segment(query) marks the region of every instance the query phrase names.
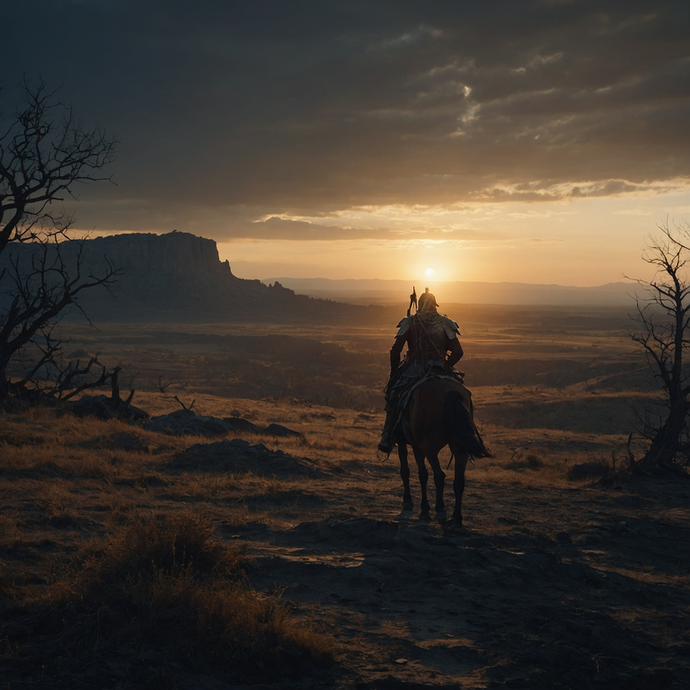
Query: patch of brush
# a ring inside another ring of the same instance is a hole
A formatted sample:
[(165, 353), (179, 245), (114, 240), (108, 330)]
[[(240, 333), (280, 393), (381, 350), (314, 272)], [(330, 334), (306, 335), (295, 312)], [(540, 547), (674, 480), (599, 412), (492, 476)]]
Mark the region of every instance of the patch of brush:
[(308, 675), (333, 663), (331, 638), (305, 626), (298, 625), (283, 602), (250, 589), (244, 574), (247, 562), (239, 547), (217, 540), (208, 519), (187, 511), (158, 519), (143, 516), (104, 544), (90, 545), (78, 572), (50, 587), (45, 595), (31, 601), (17, 601), (0, 615), (5, 634), (0, 651), (11, 670), (8, 682), (21, 679), (29, 687), (109, 688), (119, 683), (129, 687), (187, 687), (191, 678), (208, 674), (225, 683), (265, 681)]
[(505, 468), (511, 470), (538, 470), (544, 468), (544, 462), (538, 455), (532, 454), (528, 454), (523, 458), (515, 458), (505, 465)]

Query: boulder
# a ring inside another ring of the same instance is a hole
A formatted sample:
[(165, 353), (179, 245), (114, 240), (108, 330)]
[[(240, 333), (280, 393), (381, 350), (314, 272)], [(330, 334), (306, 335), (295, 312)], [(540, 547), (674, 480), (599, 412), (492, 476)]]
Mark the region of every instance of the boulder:
[(251, 445), (246, 440), (232, 439), (206, 444), (196, 444), (176, 455), (168, 463), (169, 469), (176, 471), (199, 472), (248, 472), (263, 476), (277, 476), (296, 475), (316, 477), (322, 475), (322, 471), (307, 459), (295, 457), (278, 450), (271, 450), (262, 444)]
[(264, 431), (264, 433), (278, 437), (304, 437), (301, 433), (291, 429), (279, 424), (271, 423)]
[(83, 417), (90, 416), (105, 420), (113, 419), (115, 418), (133, 422), (149, 418), (149, 414), (145, 411), (121, 400), (115, 400), (105, 395), (92, 396), (86, 395), (75, 401), (70, 401), (66, 403), (65, 407), (78, 417)]
[(234, 417), (224, 417), (223, 420), (228, 426), (230, 431), (234, 431), (247, 432), (255, 434), (264, 434), (279, 437), (295, 437), (302, 438), (304, 434), (279, 424), (273, 423), (264, 428), (245, 419), (232, 416)]
[(243, 418), (232, 416), (234, 417), (224, 417), (223, 419), (228, 426), (229, 430), (236, 432), (238, 431), (258, 434), (263, 432), (263, 428)]
[(167, 414), (154, 417), (143, 425), (145, 429), (170, 435), (194, 435), (213, 436), (224, 435), (229, 432), (230, 428), (225, 420), (218, 417), (198, 415), (191, 410), (183, 409)]

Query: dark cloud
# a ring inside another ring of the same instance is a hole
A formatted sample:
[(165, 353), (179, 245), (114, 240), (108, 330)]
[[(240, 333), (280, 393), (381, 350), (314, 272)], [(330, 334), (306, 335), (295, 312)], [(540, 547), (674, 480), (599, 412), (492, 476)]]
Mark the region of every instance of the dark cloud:
[(210, 236), (225, 240), (244, 240), (248, 239), (312, 241), (345, 240), (441, 240), (495, 239), (503, 237), (500, 233), (472, 228), (459, 228), (435, 224), (406, 222), (404, 227), (388, 226), (359, 226), (355, 227), (331, 223), (320, 223), (316, 220), (297, 220), (268, 215), (259, 207), (240, 208), (190, 207), (174, 203), (162, 210), (159, 205), (128, 202), (109, 205), (100, 202), (86, 201), (79, 206), (80, 219), (85, 216), (99, 220), (91, 226), (80, 221), (79, 228), (88, 233), (107, 233), (123, 229), (122, 218), (129, 219), (126, 230), (143, 232), (156, 228), (165, 231), (177, 230)]
[(484, 239), (493, 238), (497, 235), (470, 229), (462, 229), (422, 226), (401, 228), (379, 227), (381, 228), (359, 227), (354, 228), (340, 225), (327, 225), (311, 222), (290, 220), (273, 216), (260, 221), (234, 223), (228, 235), (234, 238), (309, 240), (409, 239), (423, 239), (427, 240), (444, 239), (449, 240)]
[[(566, 0), (439, 2), (350, 0), (328, 2), (268, 0), (237, 1), (27, 0), (3, 8), (5, 30), (0, 52), (6, 86), (15, 84), (23, 73), (62, 85), (62, 94), (87, 121), (95, 121), (118, 134), (122, 142), (114, 172), (118, 187), (88, 191), (87, 221), (100, 225), (96, 209), (113, 226), (168, 229), (175, 216), (192, 225), (197, 208), (234, 209), (239, 220), (248, 208), (267, 214), (298, 213), (313, 216), (330, 210), (370, 204), (444, 204), (473, 199), (545, 200), (569, 195), (627, 194), (655, 181), (690, 175), (690, 52), (689, 48), (690, 8), (687, 2)], [(345, 235), (352, 230), (238, 222), (235, 231), (218, 222), (216, 233), (237, 236), (237, 232)]]

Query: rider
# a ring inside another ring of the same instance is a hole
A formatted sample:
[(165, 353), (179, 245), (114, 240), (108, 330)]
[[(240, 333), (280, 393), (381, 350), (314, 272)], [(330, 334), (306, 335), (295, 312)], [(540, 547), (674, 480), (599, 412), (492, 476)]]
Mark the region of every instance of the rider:
[[(390, 352), (391, 375), (386, 390), (386, 418), (381, 439), (377, 448), (388, 455), (392, 451), (394, 444), (394, 429), (399, 420), (400, 403), (415, 384), (422, 379), (431, 376), (453, 377), (462, 383), (462, 376), (452, 367), (463, 357), (463, 349), (458, 339), (459, 331), (457, 323), (444, 315), (438, 313), (438, 304), (434, 295), (426, 288), (425, 294), (420, 295), (417, 314), (405, 317), (398, 325), (398, 332)], [(406, 342), (408, 347), (406, 356), (401, 365), (401, 352)]]

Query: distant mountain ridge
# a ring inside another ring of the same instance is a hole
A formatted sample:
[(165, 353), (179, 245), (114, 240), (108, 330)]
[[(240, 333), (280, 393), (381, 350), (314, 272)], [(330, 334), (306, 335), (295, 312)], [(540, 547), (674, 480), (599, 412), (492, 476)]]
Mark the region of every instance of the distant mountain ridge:
[(397, 280), (366, 279), (333, 280), (324, 278), (304, 279), (282, 277), (262, 280), (266, 283), (277, 281), (281, 284), (299, 293), (315, 297), (359, 304), (382, 304), (405, 303), (414, 286), (419, 296), (427, 285), (441, 304), (448, 303), (512, 305), (579, 306), (629, 306), (634, 304), (634, 294), (637, 284), (633, 282), (617, 282), (594, 287), (583, 287), (506, 282), (500, 283), (455, 281), (451, 282), (417, 282)]

